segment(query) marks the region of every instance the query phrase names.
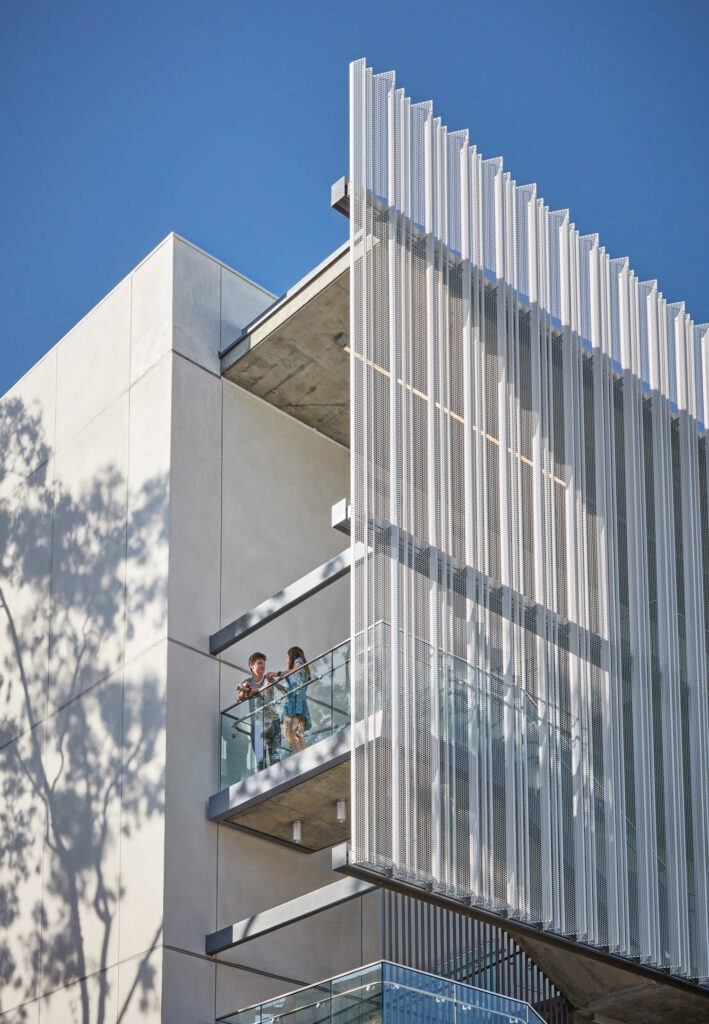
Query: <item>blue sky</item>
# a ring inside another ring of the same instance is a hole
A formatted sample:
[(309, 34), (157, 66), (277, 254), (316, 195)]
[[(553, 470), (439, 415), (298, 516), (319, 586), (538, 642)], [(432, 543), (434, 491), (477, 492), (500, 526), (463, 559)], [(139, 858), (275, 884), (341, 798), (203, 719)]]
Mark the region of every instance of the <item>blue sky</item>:
[(486, 158), (501, 155), (518, 184), (534, 180), (552, 208), (567, 207), (582, 232), (596, 231), (613, 256), (628, 256), (641, 279), (655, 278), (670, 301), (684, 300), (696, 323), (709, 321), (707, 274), (709, 250), (709, 64), (706, 58), (709, 16), (700, 2), (541, 0), (533, 5), (512, 0), (420, 3), (218, 0), (0, 0), (0, 395), (172, 229), (278, 294), (346, 239), (347, 221), (329, 209), (329, 185), (347, 170), (347, 65), (364, 55), (377, 72), (395, 68), (398, 82), (414, 100), (433, 99), (436, 112), (452, 130), (465, 127)]

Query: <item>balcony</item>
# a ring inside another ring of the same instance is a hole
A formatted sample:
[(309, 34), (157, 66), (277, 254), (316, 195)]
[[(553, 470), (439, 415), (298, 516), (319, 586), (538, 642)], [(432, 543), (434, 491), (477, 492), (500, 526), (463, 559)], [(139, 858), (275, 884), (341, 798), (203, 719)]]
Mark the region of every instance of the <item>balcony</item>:
[(383, 961), (348, 974), (265, 1002), (220, 1019), (228, 1024), (543, 1024), (542, 1019), (527, 1003), (445, 978)]
[[(349, 839), (348, 805), (350, 789), (350, 643), (348, 639), (292, 674), (291, 691), (287, 692), (289, 676), (281, 679), (267, 690), (264, 698), (255, 697), (232, 704), (221, 713), (220, 791), (209, 799), (208, 818), (313, 852)], [(283, 722), (288, 700), (295, 694), (304, 694), (310, 718), (304, 737), (305, 749), (295, 750), (288, 741)]]
[(223, 790), (296, 754), (285, 737), (283, 722), (286, 702), (297, 694), (304, 696), (310, 715), (310, 723), (305, 733), (306, 747), (331, 737), (348, 727), (350, 718), (350, 644), (348, 640), (308, 663), (306, 667), (282, 678), (268, 688), (265, 698), (253, 698), (232, 704), (221, 713), (221, 749), (220, 786)]

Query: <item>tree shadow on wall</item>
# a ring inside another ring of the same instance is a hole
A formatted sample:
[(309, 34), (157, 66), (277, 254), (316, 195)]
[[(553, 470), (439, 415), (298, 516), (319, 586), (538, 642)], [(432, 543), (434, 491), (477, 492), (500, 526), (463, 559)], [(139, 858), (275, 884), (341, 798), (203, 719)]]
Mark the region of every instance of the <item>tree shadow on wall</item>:
[(161, 912), (119, 988), (115, 972), (108, 969), (118, 961), (119, 907), (127, 907), (125, 927), (141, 913), (127, 881), (121, 881), (121, 861), (128, 857), (135, 881), (141, 861), (160, 864), (163, 852), (144, 848), (152, 820), (159, 825), (164, 806), (164, 671), (148, 657), (124, 665), (125, 645), (141, 617), (163, 614), (167, 572), (155, 569), (159, 552), (167, 546), (167, 479), (156, 475), (133, 493), (122, 473), (109, 466), (86, 476), (84, 484), (71, 488), (54, 475), (54, 458), (45, 440), (40, 417), (13, 397), (0, 403), (0, 1015), (14, 1006), (13, 1021), (29, 1019), (29, 1001), (50, 992), (48, 1018), (104, 1024), (159, 1004), (160, 985), (148, 955), (162, 934)]

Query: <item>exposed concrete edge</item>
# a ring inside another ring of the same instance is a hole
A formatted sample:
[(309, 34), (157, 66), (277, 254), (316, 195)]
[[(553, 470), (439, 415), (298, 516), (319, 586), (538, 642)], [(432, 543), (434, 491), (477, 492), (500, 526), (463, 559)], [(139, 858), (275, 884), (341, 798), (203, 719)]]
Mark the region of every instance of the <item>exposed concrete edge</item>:
[(334, 183), (331, 187), (331, 207), (342, 214), (349, 219), (350, 211), (349, 177), (343, 176)]
[(221, 826), (245, 834), (262, 841), (281, 846), (297, 853), (308, 856), (319, 851), (320, 848), (311, 847), (302, 842), (297, 844), (283, 838), (266, 833), (232, 820), (227, 819), (219, 823)]
[(208, 802), (207, 816), (209, 820), (220, 822), (290, 789), (348, 760), (351, 753), (350, 727), (346, 727), (341, 731), (259, 772), (247, 779), (211, 796)]
[(240, 336), (225, 347), (220, 353), (222, 375), (226, 374), (241, 357), (271, 334), (311, 301), (315, 296), (349, 269), (349, 241), (347, 241), (279, 298), (269, 306), (244, 328)]
[(331, 527), (336, 530), (348, 536), (351, 534), (351, 504), (348, 498), (343, 498), (332, 506), (331, 511)]

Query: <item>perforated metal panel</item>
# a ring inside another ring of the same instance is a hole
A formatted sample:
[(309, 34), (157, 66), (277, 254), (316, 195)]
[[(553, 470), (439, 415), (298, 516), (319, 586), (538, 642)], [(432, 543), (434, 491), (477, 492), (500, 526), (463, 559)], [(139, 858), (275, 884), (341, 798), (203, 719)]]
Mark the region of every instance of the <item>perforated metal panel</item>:
[(549, 211), (533, 185), (516, 186), (499, 158), (484, 161), (463, 132), (448, 133), (428, 103), (412, 104), (390, 74), (374, 75), (362, 60), (351, 66), (351, 371), (353, 724), (352, 793), (354, 858), (370, 868), (682, 975), (707, 980), (709, 975), (708, 810), (709, 497), (704, 407), (709, 388), (709, 330), (694, 326), (681, 305), (667, 305), (654, 282), (638, 282), (626, 259), (611, 259), (595, 235), (581, 237), (565, 211)]

